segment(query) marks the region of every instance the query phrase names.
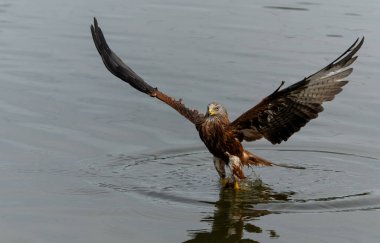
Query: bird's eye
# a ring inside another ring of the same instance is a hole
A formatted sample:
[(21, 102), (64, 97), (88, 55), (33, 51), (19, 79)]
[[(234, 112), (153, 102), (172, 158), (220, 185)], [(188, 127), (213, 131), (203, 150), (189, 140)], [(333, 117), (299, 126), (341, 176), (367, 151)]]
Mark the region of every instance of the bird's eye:
[(216, 106), (215, 109), (216, 110), (218, 111), (219, 110), (219, 106)]

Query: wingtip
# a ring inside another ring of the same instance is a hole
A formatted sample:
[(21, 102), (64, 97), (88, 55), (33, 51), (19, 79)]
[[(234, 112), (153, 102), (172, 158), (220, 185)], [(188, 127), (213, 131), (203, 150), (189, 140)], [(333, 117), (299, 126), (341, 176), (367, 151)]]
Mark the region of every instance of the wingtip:
[(359, 44), (360, 46), (364, 43), (365, 37), (363, 35), (362, 37)]
[(356, 54), (357, 51), (361, 48), (363, 44), (365, 39), (363, 35), (360, 39), (360, 37), (358, 38), (357, 39), (353, 45), (351, 51), (352, 52), (353, 52), (352, 56)]
[(90, 27), (92, 31), (94, 31), (98, 29), (99, 29), (98, 22), (95, 16), (93, 19), (93, 24), (91, 24), (91, 27)]
[(96, 17), (94, 17), (93, 20), (93, 25), (92, 23), (90, 27), (92, 32), (94, 32), (97, 27), (98, 29), (98, 25)]
[(360, 37), (362, 38), (358, 37), (353, 46), (357, 46), (355, 47), (359, 49), (363, 44), (365, 39), (365, 37), (364, 36)]

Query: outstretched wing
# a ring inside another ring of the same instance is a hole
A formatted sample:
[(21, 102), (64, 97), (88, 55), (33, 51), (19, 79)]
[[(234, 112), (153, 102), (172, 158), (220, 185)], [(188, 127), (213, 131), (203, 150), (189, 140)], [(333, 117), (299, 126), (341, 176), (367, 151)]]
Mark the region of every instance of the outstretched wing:
[(352, 46), (334, 61), (319, 71), (288, 87), (281, 90), (280, 89), (284, 82), (281, 85), (275, 92), (265, 98), (258, 104), (243, 114), (230, 124), (236, 132), (240, 140), (252, 141), (264, 137), (273, 144), (277, 144), (287, 140), (293, 134), (298, 131), (312, 119), (316, 118), (319, 112), (323, 111), (322, 103), (326, 101), (330, 101), (334, 99), (335, 95), (342, 91), (342, 87), (347, 83), (346, 77), (352, 73), (353, 69), (348, 67), (358, 58), (354, 56), (361, 47), (364, 41), (364, 36), (359, 42), (358, 38)]
[(110, 49), (105, 39), (101, 29), (98, 25), (96, 18), (94, 18), (94, 25), (91, 25), (91, 31), (94, 43), (99, 53), (102, 58), (104, 64), (109, 71), (116, 76), (126, 82), (139, 91), (149, 95), (152, 97), (155, 97), (164, 102), (176, 110), (185, 117), (191, 122), (196, 125), (200, 123), (204, 119), (204, 115), (195, 110), (189, 109), (183, 104), (181, 99), (177, 100), (167, 95), (160, 91), (156, 88), (154, 88), (148, 84), (127, 65)]

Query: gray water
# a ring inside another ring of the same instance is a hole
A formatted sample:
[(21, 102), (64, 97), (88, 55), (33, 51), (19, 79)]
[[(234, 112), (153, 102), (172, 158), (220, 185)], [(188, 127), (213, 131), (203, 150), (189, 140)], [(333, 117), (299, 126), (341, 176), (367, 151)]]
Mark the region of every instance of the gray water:
[[(380, 129), (379, 68), (380, 64), (379, 1), (372, 0), (358, 1), (237, 1), (111, 0), (107, 1), (1, 0), (0, 5), (0, 114), (0, 242), (239, 242), (378, 242), (380, 237)], [(183, 99), (187, 105), (204, 111), (208, 103), (215, 100), (227, 107), (231, 118), (235, 118), (275, 90), (283, 79), (289, 85), (318, 70), (341, 54), (358, 37), (366, 37), (349, 84), (334, 101), (326, 104), (324, 112), (284, 144), (273, 146), (267, 141), (246, 144), (247, 148), (272, 161), (304, 167), (304, 169), (262, 168), (247, 171), (248, 179), (243, 185), (244, 189), (237, 192), (221, 189), (211, 159), (192, 125), (167, 106), (136, 91), (110, 74), (103, 65), (92, 42), (89, 27), (95, 15), (98, 19), (111, 47), (117, 53), (147, 81), (168, 94)]]

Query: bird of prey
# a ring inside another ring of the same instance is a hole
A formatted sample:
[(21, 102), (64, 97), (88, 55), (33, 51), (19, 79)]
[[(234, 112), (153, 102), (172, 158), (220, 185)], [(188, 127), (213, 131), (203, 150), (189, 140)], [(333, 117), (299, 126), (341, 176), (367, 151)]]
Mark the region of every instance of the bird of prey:
[[(352, 73), (353, 69), (349, 67), (357, 58), (356, 54), (364, 42), (364, 37), (360, 40), (358, 39), (341, 55), (328, 65), (317, 72), (286, 88), (282, 88), (284, 82), (272, 93), (256, 105), (231, 122), (225, 107), (215, 102), (208, 104), (205, 115), (194, 109), (190, 109), (183, 104), (182, 99), (176, 99), (151, 86), (147, 83), (127, 65), (110, 49), (98, 24), (95, 17), (91, 29), (93, 40), (106, 68), (113, 74), (139, 91), (162, 101), (173, 108), (195, 125), (201, 139), (213, 157), (214, 166), (222, 181), (226, 181), (236, 189), (239, 189), (239, 181), (245, 178), (243, 171), (243, 166), (273, 166), (273, 163), (244, 149), (241, 141), (252, 141), (264, 138), (276, 145), (287, 140), (293, 134), (297, 132), (311, 120), (316, 118), (323, 109), (323, 102), (333, 100), (335, 96), (342, 91), (342, 87), (349, 82), (345, 79)], [(226, 168), (232, 172), (231, 178), (226, 177)]]

